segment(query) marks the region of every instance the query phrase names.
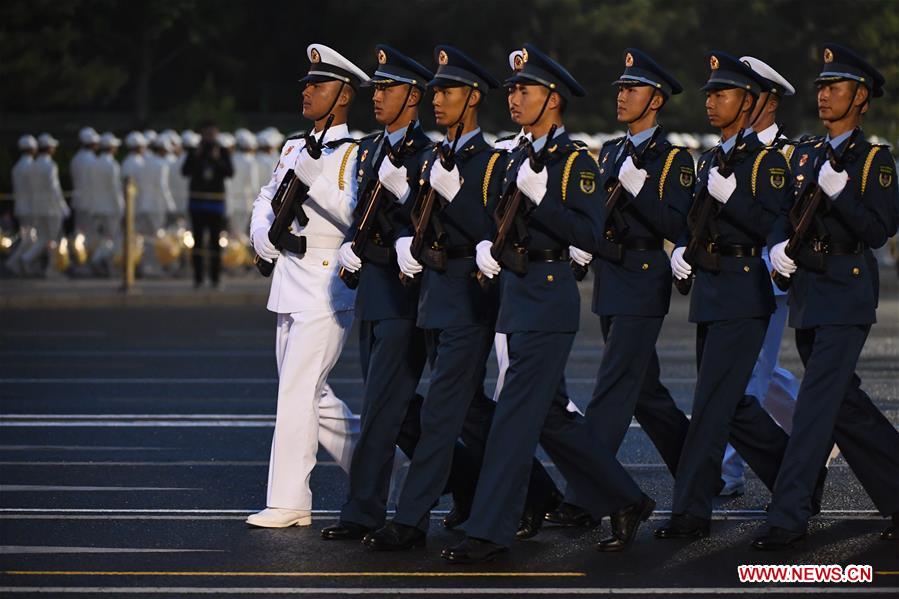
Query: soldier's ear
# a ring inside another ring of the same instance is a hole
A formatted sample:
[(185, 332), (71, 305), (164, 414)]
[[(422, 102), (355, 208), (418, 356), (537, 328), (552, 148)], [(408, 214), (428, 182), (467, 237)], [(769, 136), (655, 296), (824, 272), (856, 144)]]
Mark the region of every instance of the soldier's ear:
[(482, 96), (481, 92), (478, 90), (474, 90), (471, 94), (468, 103), (468, 107), (474, 107), (480, 104)]
[(652, 99), (650, 103), (650, 108), (653, 110), (660, 110), (664, 104), (665, 100), (664, 96), (660, 93), (656, 93)]
[(340, 95), (338, 99), (337, 105), (343, 107), (348, 107), (351, 103), (355, 95), (353, 88), (348, 85), (344, 85), (341, 90)]
[(421, 101), (423, 96), (422, 91), (417, 87), (413, 86), (410, 93), (406, 103), (406, 107), (417, 107)]
[(870, 96), (870, 91), (867, 87), (863, 85), (859, 85), (857, 91), (853, 100), (853, 105), (858, 106), (867, 104), (869, 100)]

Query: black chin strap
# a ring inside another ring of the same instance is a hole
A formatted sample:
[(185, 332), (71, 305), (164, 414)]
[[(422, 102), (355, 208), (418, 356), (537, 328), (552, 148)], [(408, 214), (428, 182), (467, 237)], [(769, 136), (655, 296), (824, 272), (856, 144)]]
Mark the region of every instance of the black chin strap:
[(387, 123), (386, 127), (390, 127), (392, 125), (401, 117), (404, 112), (406, 108), (406, 104), (410, 98), (413, 87), (411, 84), (407, 84), (408, 87), (406, 95), (403, 101), (399, 110), (394, 118), (388, 123)]
[(323, 119), (329, 115), (335, 107), (338, 100), (346, 83), (341, 81), (341, 85), (338, 89), (331, 104), (328, 109), (321, 115), (312, 119), (315, 123), (316, 122)]
[(469, 91), (463, 106), (463, 108), (458, 118), (452, 123), (448, 125), (447, 130), (452, 130), (453, 127), (462, 121), (467, 110), (470, 99), (473, 93), (474, 89), (473, 87), (469, 87)]
[(548, 105), (549, 100), (553, 92), (554, 91), (550, 90), (546, 97), (543, 104), (540, 112), (533, 122), (523, 126), (529, 127), (533, 127), (536, 123), (540, 121)]
[[(741, 116), (743, 112), (742, 109), (742, 105), (748, 93), (749, 92), (743, 89), (743, 95), (739, 103), (738, 109), (733, 119), (730, 120), (727, 124), (720, 127), (722, 131), (728, 128), (736, 122)], [(755, 108), (756, 101), (757, 103), (757, 98), (753, 97), (753, 100), (749, 110), (750, 116)]]
[[(855, 80), (855, 85), (854, 89), (853, 94), (848, 105), (846, 109), (839, 118), (835, 119), (831, 119), (830, 122), (837, 122), (843, 120), (849, 113), (852, 109), (854, 100), (855, 99), (860, 86), (860, 82)], [(861, 110), (861, 105), (858, 109)]]
[[(772, 94), (770, 92), (767, 93), (764, 101), (759, 109), (758, 114), (751, 121), (748, 125), (748, 127), (754, 127), (755, 124), (761, 116)], [(757, 99), (756, 102), (757, 104)]]
[(649, 99), (645, 105), (639, 116), (633, 119), (625, 122), (630, 125), (642, 119), (646, 114), (649, 109), (652, 102), (657, 92), (656, 88), (652, 88), (652, 93)]

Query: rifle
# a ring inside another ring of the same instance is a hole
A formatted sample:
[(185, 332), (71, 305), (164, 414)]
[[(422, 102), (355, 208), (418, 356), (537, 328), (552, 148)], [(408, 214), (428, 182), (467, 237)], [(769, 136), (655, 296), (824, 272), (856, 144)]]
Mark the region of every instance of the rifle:
[[(303, 236), (298, 237), (289, 232), (294, 218), (302, 228), (308, 223), (308, 217), (302, 207), (308, 196), (309, 189), (296, 175), (293, 169), (289, 169), (285, 174), (271, 202), (276, 217), (268, 232), (269, 241), (279, 250), (285, 250), (298, 254), (306, 253), (306, 242)], [(321, 157), (324, 137), (334, 120), (334, 115), (330, 114), (317, 141), (310, 132), (305, 135), (306, 142), (305, 149), (311, 157), (317, 160)], [(256, 254), (253, 261), (260, 273), (265, 277), (271, 276), (277, 260), (267, 261)]]
[[(691, 236), (683, 255), (684, 260), (693, 267), (699, 263), (708, 270), (715, 271), (719, 269), (717, 257), (710, 254), (706, 248), (717, 240), (717, 234), (712, 230), (707, 237), (705, 233), (714, 227), (714, 219), (719, 209), (718, 203), (709, 192), (706, 181), (697, 192), (688, 215), (688, 224)], [(724, 177), (730, 176), (733, 171), (733, 162), (737, 149), (741, 146), (745, 129), (741, 127), (737, 135), (733, 146), (727, 155), (723, 156), (719, 147), (717, 154), (719, 173)], [(691, 276), (685, 279), (674, 279), (674, 284), (679, 293), (683, 295), (689, 295), (695, 273), (695, 267)]]
[[(420, 186), (418, 194), (410, 216), (413, 224), (413, 236), (410, 246), (410, 252), (416, 260), (424, 261), (429, 268), (442, 272), (446, 270), (446, 254), (442, 245), (446, 238), (446, 234), (434, 210), (440, 196), (423, 177), (419, 182)], [(451, 148), (447, 152), (443, 144), (439, 145), (440, 162), (447, 171), (454, 169), (456, 149), (464, 127), (463, 123), (459, 123), (456, 129), (454, 138)], [(415, 276), (409, 277), (400, 271), (399, 278), (403, 285), (409, 286), (414, 282)], [(430, 229), (434, 229), (435, 237), (430, 248), (425, 248), (425, 240)]]
[[(351, 249), (358, 256), (362, 258), (376, 226), (384, 224), (382, 209), (384, 188), (380, 180), (376, 177), (369, 185), (365, 191), (360, 197), (369, 198), (364, 212), (351, 242)], [(387, 157), (395, 167), (399, 168), (402, 164), (402, 159), (412, 139), (416, 122), (414, 118), (408, 125), (405, 133), (397, 148), (393, 148), (388, 142), (386, 146)], [(361, 269), (353, 272), (341, 267), (338, 273), (339, 277), (349, 289), (356, 289), (359, 283)]]
[[(616, 263), (620, 263), (623, 259), (623, 245), (614, 242), (615, 233), (624, 235), (627, 229), (627, 225), (617, 208), (624, 190), (623, 186), (616, 176), (610, 177), (606, 184), (607, 199), (604, 207), (605, 221), (613, 220), (615, 229), (606, 229), (605, 240), (609, 242), (607, 249), (601, 243), (598, 254)], [(629, 140), (626, 142), (628, 151), (636, 168), (643, 168), (647, 150), (652, 147), (657, 137), (661, 132), (661, 127), (657, 126), (641, 153), (637, 156), (634, 146)], [(571, 265), (574, 276), (577, 281), (583, 280), (588, 272), (589, 264), (583, 266), (572, 260)]]
[[(492, 257), (517, 274), (525, 274), (528, 268), (527, 259), (527, 245), (529, 237), (522, 213), (522, 204), (523, 194), (512, 181), (494, 211), (494, 219), (497, 224), (497, 232), (494, 237), (490, 251)], [(528, 143), (528, 155), (531, 168), (536, 172), (541, 172), (548, 158), (548, 151), (558, 126), (553, 124), (547, 134), (545, 142), (538, 155), (534, 152), (532, 144)], [(476, 278), (482, 289), (486, 290), (496, 283), (496, 278), (489, 278), (478, 270)], [(514, 227), (519, 241), (506, 253), (507, 246)]]
[[(794, 233), (789, 239), (784, 249), (785, 255), (794, 260), (798, 258), (809, 230), (818, 215), (821, 204), (825, 201), (826, 195), (817, 183), (817, 175), (824, 163), (823, 161), (816, 171), (816, 179), (808, 185), (803, 195), (799, 198), (790, 214), (790, 218), (794, 226)], [(840, 172), (845, 168), (844, 162), (849, 149), (854, 143), (861, 129), (856, 128), (846, 142), (844, 148), (838, 158), (831, 145), (826, 143), (827, 159), (831, 164), (835, 171)], [(772, 268), (771, 275), (772, 279), (779, 289), (785, 292), (789, 289), (792, 278), (784, 276)], [(815, 270), (824, 271), (823, 254), (821, 262)]]

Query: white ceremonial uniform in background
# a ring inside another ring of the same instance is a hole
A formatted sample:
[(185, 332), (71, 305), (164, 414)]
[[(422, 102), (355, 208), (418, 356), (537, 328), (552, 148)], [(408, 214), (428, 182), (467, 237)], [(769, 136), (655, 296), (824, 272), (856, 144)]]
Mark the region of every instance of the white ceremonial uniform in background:
[(79, 133), (79, 140), (82, 145), (70, 161), (70, 173), (72, 184), (71, 206), (74, 213), (75, 230), (84, 234), (92, 244), (95, 240), (94, 236), (92, 215), (94, 198), (91, 186), (91, 168), (96, 159), (96, 154), (93, 148), (99, 141), (99, 136), (95, 130), (89, 127), (85, 127)]
[(254, 199), (259, 192), (261, 183), (258, 174), (257, 164), (253, 153), (239, 150), (232, 155), (234, 174), (230, 181), (226, 196), (226, 209), (228, 216), (228, 232), (236, 236), (249, 234), (249, 220), (253, 205)]
[(137, 188), (137, 195), (135, 205), (135, 220), (137, 232), (146, 236), (154, 237), (157, 230), (164, 225), (166, 214), (174, 212), (175, 207), (169, 186), (169, 174), (170, 166), (167, 159), (154, 153), (150, 153), (144, 156), (142, 167), (136, 168), (133, 174)]
[[(121, 244), (121, 225), (124, 212), (124, 201), (121, 170), (118, 162), (111, 152), (101, 150), (91, 168), (90, 176), (94, 194), (94, 226), (100, 235), (100, 243), (91, 260), (92, 264), (99, 264), (109, 260), (118, 251)], [(118, 147), (118, 140), (111, 136), (103, 135), (108, 146)]]
[[(322, 155), (323, 171), (313, 183), (304, 207), (310, 222), (302, 228), (294, 221), (293, 231), (307, 237), (307, 252), (301, 256), (282, 251), (273, 273), (268, 309), (277, 313), (276, 348), (279, 376), (277, 415), (272, 445), (267, 498), (267, 507), (295, 510), (311, 510), (312, 498), (309, 483), (319, 444), (347, 471), (358, 430), (358, 420), (326, 383), (327, 376), (337, 361), (352, 323), (355, 292), (347, 288), (338, 277), (337, 251), (352, 220), (356, 189), (354, 176), (357, 144), (345, 143), (335, 148), (325, 148)], [(305, 143), (302, 139), (290, 139), (285, 145), (274, 173), (255, 199), (250, 228), (254, 235), (266, 235), (275, 217), (270, 202), (287, 170), (292, 168)], [(324, 142), (349, 137), (346, 124), (328, 129)]]
[[(5, 263), (6, 267), (16, 272), (20, 266), (22, 258), (36, 241), (36, 236), (33, 226), (33, 216), (32, 209), (33, 205), (31, 177), (30, 172), (34, 163), (34, 156), (24, 151), (11, 170), (11, 178), (14, 203), (13, 208), (14, 215), (19, 225), (20, 241)], [(37, 142), (31, 135), (25, 135), (19, 141), (19, 149), (37, 151)]]

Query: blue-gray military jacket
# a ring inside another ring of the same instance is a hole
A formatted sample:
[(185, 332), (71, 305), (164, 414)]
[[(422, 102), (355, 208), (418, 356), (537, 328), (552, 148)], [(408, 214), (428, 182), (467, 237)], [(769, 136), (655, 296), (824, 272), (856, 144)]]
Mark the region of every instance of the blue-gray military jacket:
[[(833, 200), (825, 199), (823, 209), (819, 209), (820, 221), (831, 244), (850, 245), (860, 243), (862, 252), (825, 256), (825, 272), (817, 273), (800, 266), (791, 277), (792, 281), (789, 291), (790, 327), (805, 328), (834, 324), (865, 325), (875, 323), (879, 291), (878, 265), (871, 249), (881, 247), (897, 230), (897, 211), (899, 207), (899, 189), (896, 182), (894, 158), (887, 147), (872, 144), (860, 134), (847, 150), (845, 141), (836, 150), (837, 155), (846, 150), (843, 164), (849, 176), (845, 189)], [(770, 247), (788, 239), (793, 231), (788, 214), (793, 202), (800, 198), (808, 186), (816, 183), (818, 170), (826, 158), (825, 139), (816, 139), (798, 145), (792, 154), (791, 165), (796, 186), (769, 236)]]
[[(788, 199), (791, 188), (791, 177), (785, 157), (775, 147), (765, 147), (754, 133), (744, 138), (733, 154), (734, 173), (737, 183), (736, 189), (724, 206), (710, 198), (716, 205), (717, 214), (715, 222), (719, 236), (716, 243), (720, 246), (746, 245), (763, 246), (774, 223)], [(761, 256), (733, 257), (720, 255), (720, 272), (708, 272), (694, 265), (695, 279), (692, 291), (689, 318), (691, 322), (706, 322), (739, 318), (768, 317), (775, 308), (770, 274)], [(707, 182), (710, 169), (717, 164), (714, 148), (701, 155), (697, 173), (697, 195)], [(677, 246), (687, 245), (691, 233), (687, 229)]]
[[(494, 326), (497, 302), (496, 293), (482, 290), (475, 277), (477, 270), (474, 257), (476, 243), (491, 238), (495, 229), (492, 213), (500, 192), (501, 173), (505, 165), (505, 152), (493, 149), (479, 132), (456, 150), (455, 159), (462, 181), (461, 189), (453, 200), (440, 210), (438, 216), (447, 234), (444, 246), (451, 252), (462, 252), (468, 257), (448, 258), (446, 272), (438, 272), (425, 266), (422, 277), (417, 324), (422, 329), (440, 329), (456, 326), (478, 325)], [(434, 145), (426, 155), (420, 171), (420, 180), (427, 182), (430, 178), (430, 169), (439, 157), (438, 145)]]
[[(389, 227), (375, 226), (368, 241), (356, 295), (355, 312), (358, 319), (370, 321), (397, 318), (416, 319), (419, 290), (418, 283), (407, 287), (401, 284), (393, 245), (397, 237), (409, 226), (411, 205), (418, 188), (418, 174), (421, 163), (433, 144), (420, 127), (416, 127), (402, 155), (402, 162), (407, 170), (410, 193), (404, 204), (397, 203), (395, 197), (386, 188), (382, 188), (381, 211)], [(357, 180), (359, 193), (374, 188), (378, 181), (378, 171), (387, 154), (384, 144), (388, 143), (383, 132), (363, 139), (358, 150)], [(347, 234), (347, 241), (352, 240), (371, 197), (360, 197), (354, 216), (354, 221)]]
[[(524, 197), (525, 206), (532, 208), (526, 218), (527, 230), (530, 236), (529, 250), (565, 251), (570, 244), (580, 248), (596, 247), (602, 228), (602, 204), (597, 163), (580, 142), (573, 142), (564, 130), (552, 140), (547, 151), (547, 191), (538, 207)], [(519, 275), (504, 267), (500, 274), (500, 306), (496, 330), (503, 333), (534, 331), (575, 333), (579, 325), (580, 295), (568, 260), (547, 262), (531, 261), (526, 274)], [(518, 169), (529, 158), (526, 149), (518, 149), (511, 154), (502, 183), (504, 191), (516, 182)]]
[[(664, 316), (669, 311), (672, 275), (668, 256), (661, 247), (661, 240), (666, 239), (675, 242), (683, 235), (693, 194), (695, 177), (693, 159), (685, 148), (674, 146), (661, 135), (654, 141), (646, 140), (635, 150), (649, 176), (636, 198), (623, 189), (617, 208), (627, 231), (616, 231), (613, 222), (605, 222), (605, 237), (614, 236), (617, 243), (630, 239), (655, 239), (659, 241), (659, 249), (640, 251), (624, 250), (621, 264), (599, 258), (594, 247), (594, 267), (593, 312), (600, 315)], [(626, 137), (605, 142), (599, 154), (599, 195), (596, 200), (604, 205), (608, 197), (606, 190), (608, 181), (616, 179), (621, 165), (628, 155), (625, 149)]]

